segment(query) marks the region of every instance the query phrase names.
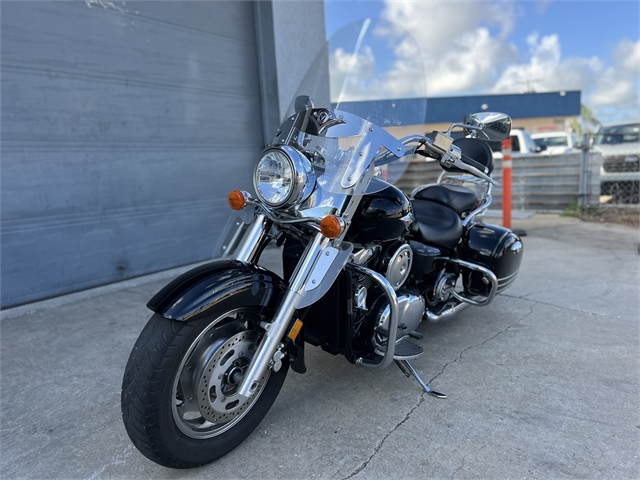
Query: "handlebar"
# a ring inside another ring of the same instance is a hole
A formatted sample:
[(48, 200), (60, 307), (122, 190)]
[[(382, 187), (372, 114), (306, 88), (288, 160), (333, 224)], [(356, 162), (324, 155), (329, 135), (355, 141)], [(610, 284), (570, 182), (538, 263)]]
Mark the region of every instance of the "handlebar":
[(460, 155), (465, 161), (459, 160), (454, 162), (454, 166), (466, 171), (493, 184), (495, 183), (492, 178), (488, 174), (488, 168), (482, 164), (476, 161), (465, 155)]
[(453, 139), (448, 135), (434, 131), (428, 136), (413, 135), (406, 137), (401, 140), (403, 144), (418, 143), (418, 147), (406, 150), (407, 154), (414, 153), (418, 153), (417, 148), (424, 145), (426, 155), (436, 159), (444, 166), (449, 167), (455, 167), (470, 173), (493, 184), (495, 183), (489, 175), (489, 169), (484, 165), (463, 154), (458, 146), (453, 145)]

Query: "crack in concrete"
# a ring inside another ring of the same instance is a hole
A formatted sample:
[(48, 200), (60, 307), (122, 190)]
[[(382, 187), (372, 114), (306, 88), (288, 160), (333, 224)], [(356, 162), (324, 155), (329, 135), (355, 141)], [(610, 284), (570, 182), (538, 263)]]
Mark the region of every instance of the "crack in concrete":
[[(372, 453), (369, 458), (360, 464), (353, 472), (342, 480), (347, 480), (353, 477), (362, 471), (370, 464), (374, 457), (379, 451), (387, 439), (399, 428), (408, 421), (413, 413), (424, 401), (426, 392), (422, 392), (417, 402), (409, 411), (402, 420), (395, 425), (376, 445)], [(448, 366), (462, 358), (463, 354), (469, 350), (483, 345), (504, 333), (525, 319), (533, 313), (533, 308), (538, 302), (534, 302), (530, 307), (530, 311), (522, 317), (516, 321), (489, 338), (478, 344), (470, 346), (461, 351), (457, 358), (445, 364), (440, 372), (433, 377), (427, 384), (430, 384), (443, 373)], [(464, 458), (463, 463), (464, 466)]]
[(527, 297), (537, 294), (546, 292), (553, 291), (563, 290), (569, 288), (574, 288), (589, 285), (598, 284), (599, 282), (595, 280), (587, 280), (587, 281), (571, 284), (573, 285), (566, 285), (558, 287), (554, 287), (546, 288), (539, 290), (535, 290), (525, 294), (522, 296), (515, 296), (509, 295), (502, 293), (498, 294), (501, 296), (504, 296), (512, 298), (518, 298), (522, 299), (529, 300)]
[(414, 405), (401, 421), (396, 424), (391, 431), (388, 432), (377, 444), (374, 448), (373, 452), (368, 459), (361, 463), (353, 472), (342, 480), (347, 480), (353, 477), (365, 469), (369, 465), (373, 458), (378, 452), (382, 447), (385, 441), (400, 427), (408, 420), (412, 414), (423, 402), (425, 397), (426, 392), (423, 392), (420, 396), (417, 403)]
[[(626, 320), (619, 316), (603, 314), (586, 310), (577, 309), (538, 300), (534, 300), (526, 296), (550, 290), (545, 290), (540, 292), (534, 292), (525, 296), (520, 296), (510, 295), (502, 293), (500, 296), (534, 302), (534, 305), (539, 304), (553, 307), (572, 312), (583, 313), (605, 318), (611, 318), (619, 320)], [(566, 286), (561, 288), (567, 288)]]
[(467, 456), (468, 455), (464, 455), (460, 466), (453, 471), (450, 477), (451, 479), (455, 478), (457, 473), (461, 470), (463, 469)]
[(509, 325), (505, 328), (501, 330), (491, 337), (477, 344), (468, 347), (461, 351), (457, 358), (445, 364), (440, 372), (433, 377), (428, 383), (432, 383), (436, 379), (442, 374), (448, 366), (456, 362), (463, 357), (464, 353), (470, 350), (484, 345), (504, 333), (524, 320), (528, 317), (533, 314), (533, 310), (535, 306), (539, 302), (534, 302), (530, 307), (530, 311), (526, 314), (513, 323)]

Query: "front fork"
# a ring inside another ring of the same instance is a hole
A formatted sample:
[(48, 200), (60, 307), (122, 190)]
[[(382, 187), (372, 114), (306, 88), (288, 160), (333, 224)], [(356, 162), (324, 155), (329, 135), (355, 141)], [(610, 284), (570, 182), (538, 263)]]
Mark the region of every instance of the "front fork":
[(271, 227), (272, 223), (264, 214), (256, 214), (252, 221), (249, 225), (240, 244), (237, 249), (235, 255), (235, 259), (244, 262), (254, 264), (256, 263), (263, 247), (268, 233)]
[[(261, 379), (270, 367), (271, 362), (279, 348), (281, 341), (292, 318), (299, 300), (304, 291), (304, 287), (317, 258), (323, 249), (328, 246), (330, 240), (318, 232), (307, 246), (292, 276), (288, 286), (271, 322), (267, 327), (266, 331), (237, 391), (238, 395), (249, 398), (256, 392)], [(236, 259), (245, 262), (254, 263), (260, 251), (260, 246), (263, 242), (271, 225), (264, 215), (260, 214), (254, 218), (248, 229), (236, 254)]]

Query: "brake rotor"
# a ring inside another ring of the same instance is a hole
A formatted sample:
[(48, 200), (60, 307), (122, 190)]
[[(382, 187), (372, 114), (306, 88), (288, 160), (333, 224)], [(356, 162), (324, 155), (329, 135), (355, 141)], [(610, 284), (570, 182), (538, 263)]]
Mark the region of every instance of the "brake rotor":
[(247, 330), (239, 333), (229, 338), (212, 356), (205, 366), (198, 383), (198, 405), (200, 413), (207, 421), (218, 424), (228, 422), (243, 412), (256, 400), (268, 374), (260, 378), (256, 394), (247, 400), (237, 394), (238, 384), (250, 362), (256, 350), (259, 337), (259, 333), (253, 330)]

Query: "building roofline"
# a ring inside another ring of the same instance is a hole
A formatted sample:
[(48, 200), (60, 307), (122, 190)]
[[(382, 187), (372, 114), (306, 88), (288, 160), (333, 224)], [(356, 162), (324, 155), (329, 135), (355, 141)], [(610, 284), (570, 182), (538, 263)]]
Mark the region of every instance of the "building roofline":
[[(458, 122), (462, 121), (464, 117), (472, 113), (486, 111), (496, 111), (506, 113), (513, 119), (565, 116), (579, 116), (581, 112), (581, 91), (577, 90), (551, 92), (514, 94), (488, 94), (468, 96), (444, 97), (428, 97), (426, 117), (422, 119), (416, 118), (414, 110), (409, 107), (417, 101), (425, 98), (413, 99), (378, 100), (352, 102), (343, 102), (342, 106), (348, 106), (348, 110), (356, 114), (360, 111), (365, 112), (374, 107), (378, 110), (382, 107), (397, 109), (396, 117), (406, 120), (402, 124), (416, 124)], [(406, 112), (405, 118), (402, 115)]]

